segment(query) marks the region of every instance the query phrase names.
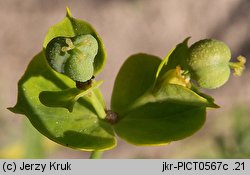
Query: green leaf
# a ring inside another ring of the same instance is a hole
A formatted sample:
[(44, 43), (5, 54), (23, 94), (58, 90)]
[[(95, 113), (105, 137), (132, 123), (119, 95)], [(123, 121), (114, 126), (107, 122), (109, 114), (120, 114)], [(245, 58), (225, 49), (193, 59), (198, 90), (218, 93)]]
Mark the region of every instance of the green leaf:
[(183, 86), (175, 84), (166, 84), (165, 86), (161, 86), (160, 89), (155, 89), (147, 91), (147, 92), (140, 97), (135, 100), (131, 105), (128, 105), (128, 111), (130, 111), (138, 107), (148, 103), (162, 102), (167, 101), (172, 103), (181, 104), (185, 104), (191, 106), (196, 106), (201, 107), (201, 106), (205, 107), (218, 108), (218, 105), (217, 105), (210, 99), (211, 97), (201, 93), (204, 96), (202, 96)]
[(210, 104), (208, 107), (216, 108), (220, 108), (220, 106), (214, 103), (215, 100), (210, 96), (204, 93), (200, 92), (198, 88), (194, 85), (192, 84), (191, 90), (200, 96), (206, 99)]
[(71, 88), (59, 91), (43, 91), (39, 94), (39, 98), (42, 104), (49, 107), (62, 107), (67, 108), (71, 113), (73, 110), (74, 104), (76, 103), (79, 98), (84, 96), (91, 92), (94, 89), (100, 86), (102, 82), (103, 81), (99, 81), (86, 90), (80, 90), (76, 88)]
[(139, 145), (154, 145), (167, 143), (171, 141), (182, 139), (196, 132), (203, 124), (205, 120), (205, 110), (207, 106), (214, 106), (207, 99), (194, 92), (190, 89), (180, 85), (172, 84), (165, 84), (159, 87), (156, 87), (156, 80), (157, 71), (161, 65), (161, 60), (157, 57), (144, 54), (137, 54), (128, 58), (121, 68), (116, 78), (112, 96), (111, 106), (113, 110), (119, 114), (118, 119), (118, 123), (114, 125), (116, 133), (129, 142)]
[(94, 60), (94, 75), (96, 76), (102, 69), (105, 63), (106, 59), (106, 53), (103, 42), (102, 41), (99, 35), (95, 30), (90, 24), (86, 22), (72, 17), (70, 12), (68, 8), (67, 9), (67, 14), (65, 18), (60, 22), (53, 26), (49, 28), (48, 32), (43, 43), (43, 48), (46, 49), (48, 43), (53, 39), (57, 37), (74, 37), (77, 35), (85, 35), (89, 34), (93, 36), (97, 40), (98, 44), (98, 52)]
[[(95, 110), (94, 105), (87, 95), (78, 99), (74, 106), (73, 112), (71, 114), (66, 108), (54, 108), (45, 106), (40, 102), (39, 95), (41, 92), (48, 91), (63, 91), (75, 86), (75, 82), (66, 76), (52, 70), (47, 64), (44, 52), (40, 52), (30, 63), (25, 73), (18, 84), (18, 100), (16, 106), (13, 108), (8, 108), (13, 112), (26, 115), (34, 127), (47, 137), (56, 142), (65, 146), (85, 150), (99, 150), (110, 149), (116, 145), (113, 129), (111, 125), (99, 119), (97, 112)], [(92, 95), (96, 95), (97, 97), (101, 97), (99, 89), (94, 89)], [(103, 104), (103, 99), (101, 99), (99, 104)]]
[(111, 102), (111, 106), (112, 110), (119, 113), (120, 115), (126, 112), (129, 105), (130, 105), (137, 99), (145, 93), (149, 89), (153, 87), (155, 79), (155, 75), (158, 67), (161, 61), (159, 57), (158, 57), (141, 53), (139, 54), (133, 55), (128, 58), (121, 68), (116, 78), (113, 90)]
[(187, 65), (186, 60), (188, 56), (189, 52), (189, 49), (187, 44), (190, 37), (187, 37), (183, 42), (179, 44), (172, 50), (168, 53), (166, 57), (162, 60), (161, 64), (158, 69), (157, 72), (157, 77), (162, 75), (166, 72), (171, 69), (175, 69), (178, 66), (180, 66), (182, 70), (187, 70)]
[(205, 121), (205, 108), (201, 107), (185, 105), (166, 102), (158, 102), (154, 103), (149, 103), (139, 107), (126, 114), (115, 126), (115, 130), (118, 136), (124, 139), (130, 143), (138, 145), (155, 145), (166, 144), (172, 141), (179, 140), (191, 135), (201, 128), (201, 127)]

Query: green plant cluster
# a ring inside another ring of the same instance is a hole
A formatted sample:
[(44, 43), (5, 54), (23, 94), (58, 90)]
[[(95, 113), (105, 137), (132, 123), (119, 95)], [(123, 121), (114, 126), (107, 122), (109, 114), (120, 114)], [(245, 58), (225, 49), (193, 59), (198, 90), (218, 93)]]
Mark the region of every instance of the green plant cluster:
[(101, 38), (91, 25), (84, 21), (73, 18), (68, 8), (67, 15), (62, 21), (50, 28), (45, 38), (42, 51), (33, 58), (18, 84), (18, 98), (16, 106), (8, 109), (15, 113), (26, 115), (34, 127), (44, 135), (54, 141), (65, 146), (88, 151), (110, 149), (116, 146), (116, 139), (115, 134), (130, 143), (137, 145), (160, 145), (185, 138), (193, 134), (201, 128), (205, 121), (207, 108), (218, 108), (212, 97), (200, 92), (199, 87), (208, 88), (216, 88), (222, 85), (227, 81), (230, 74), (230, 67), (236, 68), (238, 74), (243, 70), (245, 58), (240, 57), (240, 63), (229, 63), (230, 51), (226, 45), (220, 41), (209, 39), (200, 41), (188, 47), (188, 38), (174, 48), (163, 60), (157, 56), (141, 53), (130, 56), (122, 66), (115, 80), (111, 101), (111, 110), (107, 109), (99, 87), (103, 82), (95, 80), (105, 64), (106, 52)]

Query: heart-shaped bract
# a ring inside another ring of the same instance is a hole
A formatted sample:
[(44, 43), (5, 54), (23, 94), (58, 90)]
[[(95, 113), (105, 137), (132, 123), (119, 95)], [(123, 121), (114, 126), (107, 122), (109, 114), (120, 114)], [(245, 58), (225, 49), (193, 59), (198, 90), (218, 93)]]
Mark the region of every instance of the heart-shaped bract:
[(96, 39), (92, 35), (89, 34), (85, 35), (80, 35), (73, 37), (57, 37), (51, 40), (48, 44), (46, 48), (46, 57), (49, 64), (54, 70), (58, 72), (66, 75), (75, 81), (85, 82), (91, 79), (94, 73), (94, 69), (93, 62), (94, 64), (94, 59), (98, 51), (98, 44)]

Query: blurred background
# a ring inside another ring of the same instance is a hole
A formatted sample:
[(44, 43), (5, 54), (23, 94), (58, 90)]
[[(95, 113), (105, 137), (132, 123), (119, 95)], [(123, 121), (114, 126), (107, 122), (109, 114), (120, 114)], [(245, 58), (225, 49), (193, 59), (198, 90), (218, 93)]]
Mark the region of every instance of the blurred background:
[(104, 79), (102, 90), (109, 107), (113, 83), (120, 67), (126, 58), (134, 53), (143, 52), (163, 57), (177, 44), (183, 41), (187, 36), (191, 36), (190, 44), (204, 38), (215, 38), (223, 41), (231, 47), (233, 61), (237, 55), (242, 55), (248, 58), (246, 70), (240, 79), (232, 75), (226, 85), (216, 90), (206, 92), (214, 97), (221, 108), (216, 110), (208, 110), (206, 123), (196, 134), (178, 142), (173, 142), (167, 146), (143, 147), (134, 146), (120, 140), (117, 147), (104, 153), (104, 158), (250, 158), (250, 53), (250, 0), (205, 0), (201, 1), (193, 0), (110, 0), (81, 0), (76, 1), (50, 0), (0, 0), (0, 56), (1, 61), (0, 76), (0, 158), (88, 158), (89, 153), (67, 148), (54, 143), (37, 132), (30, 124), (24, 116), (12, 114), (6, 108), (15, 105), (17, 96), (17, 83), (33, 56), (41, 50), (43, 40), (48, 28), (63, 19), (65, 15), (65, 7), (69, 6), (74, 17), (85, 20), (92, 24), (103, 39), (108, 55), (106, 66), (98, 79)]

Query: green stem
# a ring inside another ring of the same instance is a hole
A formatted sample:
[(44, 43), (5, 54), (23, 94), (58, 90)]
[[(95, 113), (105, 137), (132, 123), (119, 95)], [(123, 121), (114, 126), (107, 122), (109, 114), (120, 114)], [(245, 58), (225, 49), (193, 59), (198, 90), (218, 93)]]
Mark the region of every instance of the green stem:
[(88, 158), (93, 159), (101, 159), (103, 154), (103, 151), (92, 151), (90, 157)]
[(95, 110), (97, 114), (100, 119), (105, 119), (106, 117), (106, 113), (103, 106), (99, 100), (96, 96), (94, 92), (92, 90), (91, 95), (89, 98), (90, 99)]

